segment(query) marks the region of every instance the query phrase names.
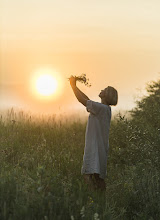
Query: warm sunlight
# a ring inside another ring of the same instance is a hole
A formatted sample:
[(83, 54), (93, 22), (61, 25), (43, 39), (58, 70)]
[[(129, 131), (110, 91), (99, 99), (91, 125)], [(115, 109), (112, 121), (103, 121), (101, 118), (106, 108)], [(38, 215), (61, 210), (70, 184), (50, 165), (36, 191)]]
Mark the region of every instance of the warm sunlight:
[(47, 74), (43, 74), (45, 75), (42, 75), (37, 79), (36, 84), (36, 88), (39, 93), (44, 96), (48, 96), (54, 94), (52, 93), (56, 92), (57, 87), (58, 85), (57, 80), (52, 76)]
[(32, 75), (31, 79), (32, 89), (33, 95), (36, 96), (37, 99), (46, 100), (51, 100), (56, 99), (62, 94), (63, 90), (63, 80), (61, 76), (58, 72), (51, 68), (42, 68), (33, 72)]

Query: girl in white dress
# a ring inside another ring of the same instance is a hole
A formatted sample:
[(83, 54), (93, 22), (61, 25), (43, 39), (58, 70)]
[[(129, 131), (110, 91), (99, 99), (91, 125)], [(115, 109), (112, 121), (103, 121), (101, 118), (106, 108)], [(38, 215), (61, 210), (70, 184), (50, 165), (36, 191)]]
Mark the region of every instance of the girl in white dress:
[(92, 101), (81, 91), (80, 91), (76, 85), (76, 78), (72, 76), (70, 78), (70, 84), (73, 90), (73, 91), (79, 102), (86, 106), (87, 111), (90, 112), (86, 129), (85, 142), (85, 146), (83, 159), (83, 163), (81, 172), (84, 176), (85, 182), (90, 185), (91, 188), (105, 190), (106, 186), (104, 180), (106, 176), (107, 166), (107, 161), (109, 146), (109, 132), (111, 116), (111, 109), (110, 105), (116, 105), (118, 100), (118, 95), (117, 90), (110, 86), (109, 86), (100, 92), (99, 96), (101, 99), (101, 103)]

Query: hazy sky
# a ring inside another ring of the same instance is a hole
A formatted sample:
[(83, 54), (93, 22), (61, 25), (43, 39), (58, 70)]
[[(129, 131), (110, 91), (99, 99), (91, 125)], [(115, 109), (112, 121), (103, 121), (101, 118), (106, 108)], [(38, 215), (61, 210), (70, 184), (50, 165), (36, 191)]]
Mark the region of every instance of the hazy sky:
[[(137, 0), (133, 1), (129, 0), (80, 0), (13, 0), (1, 0), (0, 5), (0, 101), (0, 108), (7, 107), (16, 106), (33, 111), (54, 112), (58, 110), (65, 112), (84, 108), (79, 104), (74, 96), (67, 79), (71, 74), (77, 75), (85, 72), (93, 85), (90, 89), (78, 83), (80, 89), (81, 89), (92, 99), (96, 101), (100, 101), (98, 95), (101, 89), (109, 85), (114, 86), (119, 91), (119, 104), (113, 109), (129, 109), (133, 107), (135, 97), (142, 92), (147, 82), (153, 80), (158, 79), (160, 68), (160, 1), (156, 0)], [(62, 83), (59, 89), (59, 95), (49, 100), (40, 100), (34, 95), (31, 87), (33, 75), (40, 69), (49, 69), (56, 73), (61, 79)]]

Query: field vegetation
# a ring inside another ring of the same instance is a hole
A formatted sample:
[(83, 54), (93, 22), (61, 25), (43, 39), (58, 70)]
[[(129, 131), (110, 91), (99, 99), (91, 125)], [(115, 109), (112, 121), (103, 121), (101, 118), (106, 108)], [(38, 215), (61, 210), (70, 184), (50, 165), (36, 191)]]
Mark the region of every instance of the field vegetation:
[(106, 184), (106, 193), (89, 191), (84, 183), (80, 173), (81, 169), (83, 155), (85, 134), (86, 121), (76, 120), (71, 122), (68, 120), (63, 120), (56, 121), (54, 116), (38, 118), (33, 117), (22, 112), (16, 113), (13, 109), (8, 111), (7, 117), (1, 116), (0, 121), (0, 220), (30, 220), (34, 219), (39, 220), (81, 220), (79, 219), (89, 220), (156, 220), (160, 219), (160, 81), (150, 83), (147, 87), (148, 95), (137, 101), (136, 108), (131, 111), (131, 117), (128, 118), (124, 115), (118, 114), (112, 119), (110, 133), (110, 148), (108, 162)]

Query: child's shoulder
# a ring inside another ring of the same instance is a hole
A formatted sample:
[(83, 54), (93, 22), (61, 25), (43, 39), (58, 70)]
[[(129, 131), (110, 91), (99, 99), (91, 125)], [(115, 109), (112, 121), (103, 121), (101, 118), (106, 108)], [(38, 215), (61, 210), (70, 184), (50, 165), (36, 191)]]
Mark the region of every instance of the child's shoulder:
[(111, 107), (108, 105), (98, 102), (92, 100), (88, 100), (87, 103), (87, 107), (90, 108), (96, 109), (99, 110), (109, 111), (110, 112), (111, 111)]

